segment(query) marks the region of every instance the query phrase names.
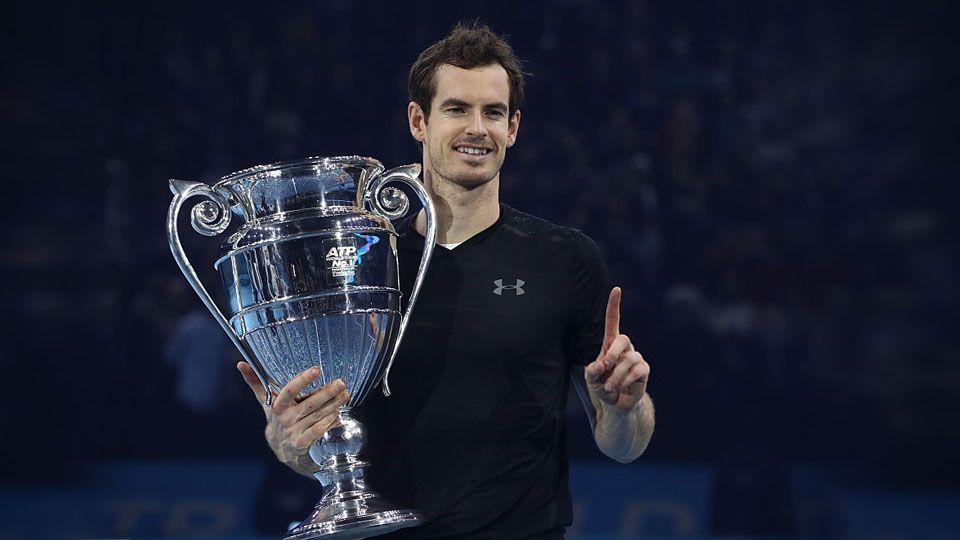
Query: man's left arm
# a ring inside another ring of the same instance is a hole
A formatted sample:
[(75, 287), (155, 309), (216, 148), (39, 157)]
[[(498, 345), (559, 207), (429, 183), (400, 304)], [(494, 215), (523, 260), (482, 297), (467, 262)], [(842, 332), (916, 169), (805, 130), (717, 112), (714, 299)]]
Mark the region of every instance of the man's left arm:
[(597, 446), (604, 454), (622, 463), (633, 461), (644, 452), (652, 436), (655, 422), (654, 405), (646, 390), (650, 374), (650, 367), (639, 352), (635, 350), (629, 338), (619, 333), (619, 315), (621, 290), (616, 286), (610, 293), (605, 316), (603, 345), (595, 361), (571, 375), (585, 405), (592, 405), (592, 416), (591, 421)]

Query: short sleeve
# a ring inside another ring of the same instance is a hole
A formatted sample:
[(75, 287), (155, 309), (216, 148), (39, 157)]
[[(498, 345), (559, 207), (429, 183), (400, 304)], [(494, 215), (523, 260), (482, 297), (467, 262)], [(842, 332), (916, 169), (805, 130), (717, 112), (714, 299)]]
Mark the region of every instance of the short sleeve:
[(569, 364), (586, 365), (595, 360), (602, 344), (604, 328), (605, 309), (611, 287), (609, 272), (596, 242), (578, 231), (573, 237), (572, 248), (572, 299), (574, 306), (571, 318), (565, 331), (564, 350)]

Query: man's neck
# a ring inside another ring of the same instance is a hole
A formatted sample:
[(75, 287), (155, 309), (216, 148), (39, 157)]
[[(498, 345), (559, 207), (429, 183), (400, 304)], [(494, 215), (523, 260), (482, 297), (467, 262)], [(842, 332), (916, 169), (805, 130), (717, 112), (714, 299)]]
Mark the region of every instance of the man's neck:
[[(430, 195), (437, 213), (437, 242), (443, 244), (453, 244), (463, 242), (493, 225), (499, 217), (500, 210), (499, 201), (499, 175), (484, 185), (471, 189), (466, 188), (430, 173), (426, 168), (424, 174), (424, 185)], [(425, 212), (421, 210), (414, 222), (415, 229), (421, 234), (425, 234), (426, 226)]]

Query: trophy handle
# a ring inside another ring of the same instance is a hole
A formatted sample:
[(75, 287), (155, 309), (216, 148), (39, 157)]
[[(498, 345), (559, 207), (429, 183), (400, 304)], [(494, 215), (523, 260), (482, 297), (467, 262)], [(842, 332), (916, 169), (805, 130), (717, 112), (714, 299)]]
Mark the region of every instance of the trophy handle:
[(229, 206), (225, 198), (206, 184), (202, 183), (170, 179), (170, 188), (174, 196), (168, 211), (167, 226), (167, 237), (173, 255), (180, 269), (194, 290), (236, 347), (241, 353), (244, 359), (253, 369), (264, 388), (268, 407), (272, 402), (272, 393), (263, 367), (249, 351), (232, 329), (228, 321), (216, 305), (199, 278), (182, 247), (178, 227), (178, 215), (186, 200), (195, 196), (202, 196), (208, 199), (195, 205), (191, 212), (191, 223), (195, 231), (205, 236), (215, 236), (223, 233), (230, 224), (231, 216)]
[(390, 169), (374, 179), (370, 184), (363, 198), (370, 203), (375, 211), (389, 219), (395, 219), (405, 216), (409, 209), (409, 200), (404, 192), (397, 188), (385, 186), (394, 181), (404, 183), (414, 191), (422, 203), (426, 216), (426, 229), (424, 249), (413, 288), (405, 311), (402, 316), (399, 331), (382, 378), (382, 389), (385, 396), (391, 396), (388, 379), (389, 373), (400, 345), (431, 259), (435, 244), (437, 231), (436, 214), (435, 208), (429, 195), (417, 178), (421, 169), (420, 164), (411, 164)]

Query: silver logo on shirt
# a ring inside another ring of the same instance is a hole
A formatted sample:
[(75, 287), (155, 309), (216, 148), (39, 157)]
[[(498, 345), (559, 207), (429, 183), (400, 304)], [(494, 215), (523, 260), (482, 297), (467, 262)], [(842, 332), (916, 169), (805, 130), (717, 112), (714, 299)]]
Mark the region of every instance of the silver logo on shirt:
[(498, 279), (493, 282), (496, 287), (492, 292), (497, 295), (502, 295), (504, 290), (510, 290), (514, 291), (517, 296), (522, 295), (525, 293), (524, 289), (522, 288), (525, 283), (525, 281), (518, 278), (515, 285), (503, 285), (503, 279)]

